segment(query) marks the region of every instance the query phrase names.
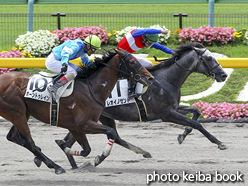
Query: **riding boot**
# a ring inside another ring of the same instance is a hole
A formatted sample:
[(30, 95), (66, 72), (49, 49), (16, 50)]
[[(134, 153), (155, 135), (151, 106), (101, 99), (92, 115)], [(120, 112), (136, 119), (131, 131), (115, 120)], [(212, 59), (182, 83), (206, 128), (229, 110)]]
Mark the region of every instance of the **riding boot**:
[(64, 85), (64, 84), (61, 80), (60, 78), (59, 80), (54, 83), (54, 84), (47, 87), (48, 91), (52, 94), (52, 97), (55, 102), (56, 99), (56, 93), (58, 89)]
[(74, 79), (75, 78), (73, 73), (69, 73), (65, 75), (64, 75), (57, 81), (52, 85), (47, 88), (48, 90), (52, 95), (53, 100), (56, 101), (56, 94), (57, 90), (68, 82)]
[(137, 94), (136, 91), (136, 82), (134, 81), (128, 80), (128, 97), (129, 99), (135, 97), (139, 97), (140, 95), (141, 94)]

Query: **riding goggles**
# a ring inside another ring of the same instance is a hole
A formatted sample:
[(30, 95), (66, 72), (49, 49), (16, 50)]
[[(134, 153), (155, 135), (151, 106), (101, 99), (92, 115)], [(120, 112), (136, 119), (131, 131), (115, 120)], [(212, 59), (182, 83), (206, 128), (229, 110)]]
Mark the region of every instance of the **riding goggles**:
[(144, 47), (150, 48), (154, 43), (151, 42), (147, 40), (146, 40), (142, 43), (146, 46)]
[(91, 50), (94, 54), (97, 50), (97, 49), (92, 47), (91, 46)]

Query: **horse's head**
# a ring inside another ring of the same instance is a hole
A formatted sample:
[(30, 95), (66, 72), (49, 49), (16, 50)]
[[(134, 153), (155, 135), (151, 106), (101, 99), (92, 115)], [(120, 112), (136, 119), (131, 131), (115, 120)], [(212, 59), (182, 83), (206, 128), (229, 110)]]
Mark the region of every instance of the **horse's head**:
[(211, 78), (216, 79), (217, 82), (222, 82), (226, 80), (227, 76), (226, 72), (225, 72), (216, 59), (213, 55), (208, 49), (204, 48), (199, 48), (193, 47), (198, 56), (198, 60), (195, 69), (196, 71), (204, 74)]
[(120, 63), (119, 68), (121, 77), (128, 78), (131, 80), (133, 80), (139, 82), (144, 85), (147, 86), (151, 85), (154, 79), (154, 78), (146, 68), (144, 68), (136, 58), (126, 51), (125, 50), (117, 49), (119, 50), (115, 50), (118, 55), (119, 53)]

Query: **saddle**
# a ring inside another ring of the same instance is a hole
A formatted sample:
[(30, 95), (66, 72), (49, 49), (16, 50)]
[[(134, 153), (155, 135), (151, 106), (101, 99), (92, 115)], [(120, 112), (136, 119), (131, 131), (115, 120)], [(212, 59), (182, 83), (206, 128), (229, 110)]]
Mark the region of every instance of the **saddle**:
[(52, 74), (44, 72), (39, 72), (39, 74), (36, 74), (30, 77), (24, 97), (41, 101), (48, 102), (50, 103), (50, 124), (54, 126), (56, 126), (57, 125), (59, 109), (59, 101), (60, 97), (68, 97), (73, 92), (74, 86), (74, 80), (70, 81), (62, 87), (60, 87), (57, 91), (56, 97), (56, 101), (52, 100), (52, 96), (50, 93), (47, 89), (47, 87), (53, 84), (54, 80), (54, 79), (58, 77), (58, 74)]
[[(24, 97), (37, 100), (51, 103), (52, 101), (52, 97), (48, 90), (47, 91), (47, 87), (53, 84), (53, 79), (57, 77), (58, 74), (52, 74), (44, 72), (40, 72), (39, 74), (36, 74), (30, 77), (27, 87), (27, 89)], [(73, 92), (74, 84), (74, 80), (73, 80), (71, 81), (70, 81), (62, 87), (61, 87), (57, 90), (56, 101), (57, 102), (58, 102), (60, 97), (68, 97)]]

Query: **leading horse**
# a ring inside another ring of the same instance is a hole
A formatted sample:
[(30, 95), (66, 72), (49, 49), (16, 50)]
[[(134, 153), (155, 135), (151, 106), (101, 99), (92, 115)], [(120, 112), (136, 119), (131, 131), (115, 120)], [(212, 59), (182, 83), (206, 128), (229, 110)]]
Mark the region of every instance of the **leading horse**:
[[(117, 81), (121, 77), (125, 77), (139, 82), (147, 86), (153, 82), (153, 76), (130, 54), (125, 51), (119, 50), (115, 50), (115, 52), (109, 52), (105, 54), (102, 60), (98, 59), (98, 62), (101, 67), (89, 77), (85, 78), (83, 73), (79, 73), (75, 82), (75, 87), (73, 93), (68, 97), (60, 99), (59, 117), (57, 126), (64, 128), (69, 130), (76, 140), (82, 147), (84, 150), (80, 154), (85, 157), (90, 153), (90, 147), (85, 134), (96, 134), (101, 133), (107, 135), (109, 141), (101, 156), (97, 156), (95, 160), (97, 164), (101, 163), (109, 154), (113, 143), (118, 135), (113, 128), (103, 125), (97, 123), (102, 112), (105, 101), (109, 96)], [(49, 114), (50, 103), (44, 102), (24, 97), (28, 82), (32, 74), (17, 72), (10, 72), (0, 76), (0, 115), (11, 122), (13, 125), (7, 135), (7, 139), (26, 148), (34, 154), (36, 166), (40, 166), (43, 161), (47, 166), (47, 167), (55, 169), (55, 173), (58, 174), (65, 172), (63, 168), (56, 164), (42, 153), (40, 148), (36, 146), (33, 140), (27, 123), (30, 116), (32, 116), (41, 121), (48, 124), (50, 123)]]
[[(200, 115), (200, 111), (196, 108), (187, 106), (179, 105), (181, 94), (180, 90), (183, 84), (189, 75), (194, 72), (200, 73), (212, 78), (219, 82), (225, 81), (227, 75), (213, 55), (202, 45), (198, 43), (193, 43), (179, 46), (176, 50), (176, 55), (169, 59), (156, 65), (149, 69), (151, 73), (155, 78), (153, 84), (148, 88), (147, 92), (143, 94), (142, 99), (145, 102), (147, 111), (147, 120), (150, 121), (160, 119), (165, 122), (170, 122), (182, 125), (187, 126), (183, 135), (179, 135), (178, 140), (181, 144), (187, 134), (191, 132), (192, 128), (199, 130), (199, 131), (213, 143), (217, 144), (220, 149), (225, 149), (226, 147), (224, 144), (208, 132), (200, 123), (196, 121)], [(116, 125), (115, 120), (128, 121), (139, 121), (139, 114), (135, 103), (105, 108), (99, 120), (103, 124), (116, 130)], [(151, 157), (151, 154), (123, 140), (118, 136), (115, 142), (120, 145), (137, 153), (141, 154), (145, 157)], [(69, 148), (72, 146), (75, 141), (70, 133), (62, 140), (57, 140), (56, 143), (60, 142), (60, 147), (65, 146)], [(67, 155), (73, 168), (78, 167), (71, 156)], [(183, 116), (188, 113), (194, 113), (193, 119)]]

